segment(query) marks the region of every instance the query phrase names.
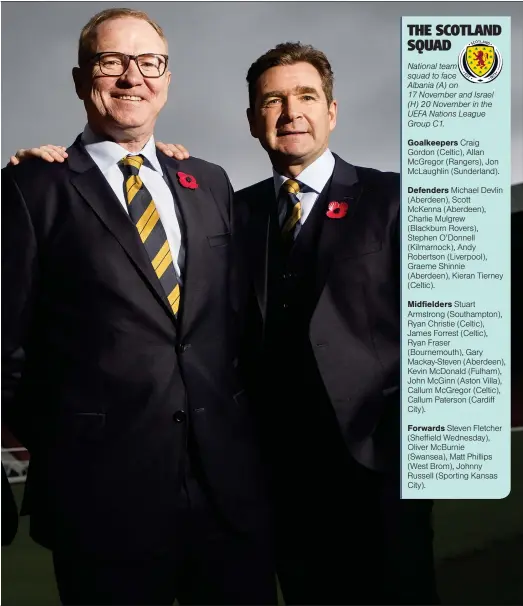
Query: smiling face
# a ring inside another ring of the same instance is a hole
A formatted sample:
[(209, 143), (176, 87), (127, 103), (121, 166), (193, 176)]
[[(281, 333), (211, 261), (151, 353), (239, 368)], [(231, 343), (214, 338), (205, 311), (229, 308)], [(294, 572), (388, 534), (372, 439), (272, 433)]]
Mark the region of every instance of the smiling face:
[(323, 89), (320, 74), (314, 66), (306, 62), (301, 62), (291, 65), (283, 65), (270, 68), (261, 74), (256, 84), (256, 94), (254, 107), (246, 110), (252, 136), (258, 139), (263, 147), (267, 151), (276, 170), (288, 176), (296, 176), (319, 157), (327, 149), (330, 133), (336, 125), (337, 104), (335, 100), (329, 105)]
[[(168, 70), (160, 78), (146, 78), (141, 74), (135, 61), (131, 60), (127, 70), (122, 76), (108, 76), (101, 74), (98, 64), (90, 62), (72, 71), (78, 96), (84, 102), (90, 127), (97, 133), (107, 136), (118, 142), (137, 140), (145, 141), (152, 135), (157, 117), (166, 102), (170, 76)], [(130, 17), (121, 17), (104, 21), (97, 27), (92, 49), (92, 55), (103, 52), (111, 51), (134, 55), (147, 53), (168, 54), (165, 42), (146, 20)]]

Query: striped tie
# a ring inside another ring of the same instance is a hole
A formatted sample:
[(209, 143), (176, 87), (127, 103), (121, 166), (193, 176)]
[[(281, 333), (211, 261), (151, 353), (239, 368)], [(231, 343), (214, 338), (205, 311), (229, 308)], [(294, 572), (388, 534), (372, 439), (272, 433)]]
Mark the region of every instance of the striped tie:
[(120, 163), (120, 167), (124, 175), (125, 183), (125, 196), (128, 206), (129, 214), (135, 225), (156, 273), (165, 292), (170, 306), (175, 316), (178, 312), (181, 292), (180, 286), (166, 234), (154, 202), (151, 195), (143, 183), (139, 175), (139, 171), (143, 164), (145, 158), (141, 155), (123, 157)]
[(297, 196), (300, 191), (300, 184), (294, 180), (288, 179), (282, 186), (282, 190), (286, 192), (285, 201), (285, 212), (282, 229), (282, 234), (284, 242), (291, 246), (294, 239), (294, 235), (297, 225), (301, 218), (302, 213), (301, 204)]

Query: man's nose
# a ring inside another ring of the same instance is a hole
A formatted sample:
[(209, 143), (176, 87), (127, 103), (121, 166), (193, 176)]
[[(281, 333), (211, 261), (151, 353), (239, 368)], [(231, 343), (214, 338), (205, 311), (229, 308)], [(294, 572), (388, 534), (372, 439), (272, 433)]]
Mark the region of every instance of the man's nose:
[(141, 73), (135, 60), (131, 59), (128, 66), (127, 70), (120, 76), (120, 80), (125, 82), (132, 86), (140, 84), (143, 80), (143, 77)]
[(287, 98), (284, 103), (284, 113), (289, 119), (293, 120), (302, 115), (301, 106), (299, 100), (294, 98)]

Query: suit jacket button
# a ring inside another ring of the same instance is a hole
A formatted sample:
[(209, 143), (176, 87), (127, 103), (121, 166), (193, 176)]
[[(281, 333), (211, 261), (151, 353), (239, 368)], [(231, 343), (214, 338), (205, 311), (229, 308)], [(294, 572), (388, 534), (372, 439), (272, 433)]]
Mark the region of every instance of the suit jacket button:
[(175, 423), (183, 423), (186, 419), (186, 414), (183, 410), (179, 410), (174, 413), (173, 418)]
[(191, 346), (190, 344), (179, 344), (178, 347), (178, 352), (181, 353), (185, 353)]

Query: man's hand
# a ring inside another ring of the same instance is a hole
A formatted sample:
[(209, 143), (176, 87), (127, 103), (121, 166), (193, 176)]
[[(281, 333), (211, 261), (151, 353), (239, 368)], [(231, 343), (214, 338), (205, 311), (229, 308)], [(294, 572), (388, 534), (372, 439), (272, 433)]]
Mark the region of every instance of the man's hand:
[[(44, 145), (39, 147), (35, 147), (28, 149), (19, 149), (16, 154), (11, 156), (9, 164), (16, 165), (26, 159), (33, 157), (38, 157), (48, 162), (63, 162), (68, 156), (65, 147), (53, 145)], [(180, 144), (168, 144), (158, 141), (155, 146), (165, 154), (178, 160), (188, 159), (190, 155), (186, 148)]]
[(68, 156), (65, 147), (53, 145), (42, 145), (44, 146), (27, 149), (19, 149), (16, 154), (11, 156), (9, 164), (13, 165), (17, 165), (22, 161), (31, 157), (38, 157), (48, 162), (63, 162)]
[(167, 144), (157, 141), (156, 146), (159, 150), (165, 154), (178, 160), (189, 159), (190, 155), (186, 148), (180, 144)]

